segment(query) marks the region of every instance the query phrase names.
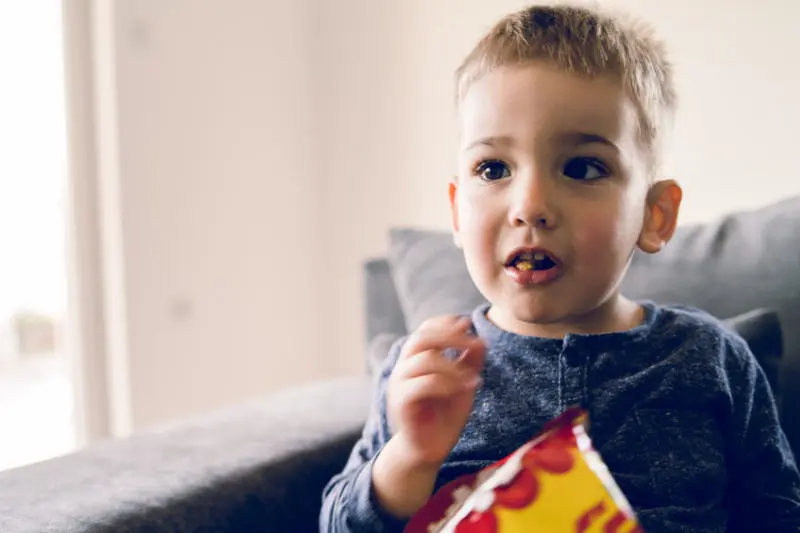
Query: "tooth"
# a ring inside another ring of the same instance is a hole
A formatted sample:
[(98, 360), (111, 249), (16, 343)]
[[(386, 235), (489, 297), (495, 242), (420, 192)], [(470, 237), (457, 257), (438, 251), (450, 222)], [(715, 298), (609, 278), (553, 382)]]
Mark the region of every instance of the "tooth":
[(543, 261), (546, 257), (547, 256), (543, 253), (541, 252), (537, 252), (533, 254), (533, 259), (536, 261)]

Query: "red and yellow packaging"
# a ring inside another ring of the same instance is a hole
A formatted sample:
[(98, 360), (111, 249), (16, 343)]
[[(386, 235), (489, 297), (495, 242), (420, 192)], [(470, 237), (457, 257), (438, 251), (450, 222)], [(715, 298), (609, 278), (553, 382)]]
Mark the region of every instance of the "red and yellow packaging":
[(579, 409), (571, 409), (549, 424), (540, 436), (524, 445), (511, 455), (477, 473), (461, 477), (442, 487), (410, 521), (405, 529), (405, 533), (643, 533), (633, 511), (591, 442), (586, 430), (587, 414)]

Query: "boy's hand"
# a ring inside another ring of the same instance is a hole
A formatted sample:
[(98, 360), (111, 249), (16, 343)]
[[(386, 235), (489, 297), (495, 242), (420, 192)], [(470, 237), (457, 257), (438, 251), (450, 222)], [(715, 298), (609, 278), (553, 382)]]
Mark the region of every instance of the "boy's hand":
[[(470, 414), (484, 361), (485, 347), (481, 339), (469, 333), (471, 323), (468, 318), (445, 316), (425, 322), (406, 342), (390, 378), (387, 389), (387, 416), (394, 436), (403, 443), (408, 455), (407, 460), (421, 466), (439, 468), (459, 439)], [(449, 349), (461, 355), (453, 359), (447, 357), (444, 352)]]
[[(410, 518), (431, 496), (439, 468), (457, 442), (469, 417), (484, 360), (485, 346), (479, 338), (469, 334), (470, 322), (467, 318), (442, 317), (425, 322), (406, 342), (387, 385), (387, 416), (393, 435), (378, 456), (372, 470), (373, 488), (380, 504), (387, 513), (399, 518)], [(459, 351), (461, 355), (452, 360), (445, 355), (447, 348)]]

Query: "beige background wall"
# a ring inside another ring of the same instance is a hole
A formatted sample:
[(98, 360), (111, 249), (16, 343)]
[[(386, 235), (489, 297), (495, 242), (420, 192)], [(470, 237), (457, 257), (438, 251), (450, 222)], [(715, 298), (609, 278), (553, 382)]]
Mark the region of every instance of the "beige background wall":
[(119, 239), (118, 262), (106, 259), (110, 306), (116, 314), (108, 335), (117, 434), (331, 373), (335, 365), (318, 356), (320, 295), (324, 287), (318, 254), (321, 243), (316, 148), (318, 140), (313, 115), (313, 38), (308, 4), (291, 0), (173, 1), (116, 1), (110, 13), (113, 69), (109, 88), (113, 93), (116, 128), (117, 165), (101, 177), (119, 202)]
[[(136, 428), (311, 379), (362, 371), (362, 335), (360, 261), (384, 251), (386, 230), (393, 225), (447, 227), (446, 183), (453, 170), (452, 71), (469, 47), (496, 17), (526, 2), (507, 0), (233, 0), (219, 3), (211, 0), (117, 1), (113, 21), (119, 167), (122, 310), (121, 350), (111, 354), (131, 388), (116, 402), (130, 405), (130, 427)], [(682, 103), (669, 170), (686, 188), (683, 222), (707, 220), (732, 210), (755, 207), (800, 191), (800, 158), (796, 157), (794, 126), (800, 122), (800, 77), (793, 54), (800, 46), (792, 21), (800, 17), (800, 3), (781, 0), (611, 0), (652, 21), (672, 46)]]

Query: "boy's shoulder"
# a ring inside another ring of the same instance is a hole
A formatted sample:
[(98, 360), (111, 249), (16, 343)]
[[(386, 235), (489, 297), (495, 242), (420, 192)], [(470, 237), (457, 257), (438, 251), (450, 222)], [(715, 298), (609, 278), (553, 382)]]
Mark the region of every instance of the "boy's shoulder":
[(641, 303), (649, 312), (657, 316), (653, 323), (652, 333), (674, 335), (682, 333), (688, 335), (698, 335), (703, 338), (707, 337), (738, 347), (746, 347), (746, 343), (728, 321), (715, 316), (708, 312), (699, 308), (686, 305), (675, 304), (667, 305), (650, 302)]
[(648, 334), (649, 340), (657, 345), (662, 344), (670, 352), (677, 353), (695, 362), (711, 363), (723, 367), (746, 367), (755, 361), (747, 342), (736, 330), (729, 321), (719, 318), (704, 310), (691, 306), (675, 304), (671, 305), (656, 304), (651, 302), (642, 302), (646, 309), (655, 316)]

